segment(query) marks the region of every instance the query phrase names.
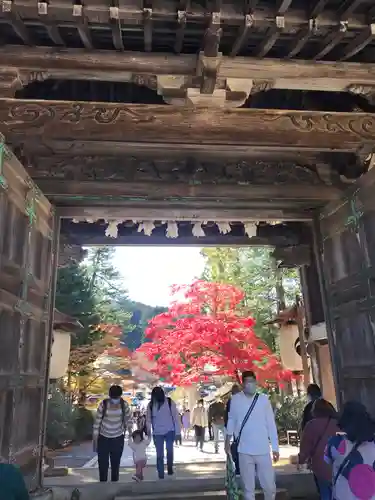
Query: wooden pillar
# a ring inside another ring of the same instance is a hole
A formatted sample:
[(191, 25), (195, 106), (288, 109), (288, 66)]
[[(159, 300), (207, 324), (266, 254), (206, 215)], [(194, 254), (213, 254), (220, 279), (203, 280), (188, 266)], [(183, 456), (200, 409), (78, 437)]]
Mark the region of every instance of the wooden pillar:
[(43, 488), (43, 472), (45, 448), (48, 407), (48, 401), (50, 374), (50, 367), (52, 350), (55, 303), (59, 255), (60, 225), (61, 221), (60, 217), (55, 214), (53, 218), (52, 231), (52, 245), (48, 268), (49, 282), (49, 294), (47, 308), (46, 334), (47, 338), (46, 343), (46, 350), (43, 385), (43, 395), (41, 416), (39, 442), (39, 447), (40, 451), (38, 459), (37, 472), (37, 487)]

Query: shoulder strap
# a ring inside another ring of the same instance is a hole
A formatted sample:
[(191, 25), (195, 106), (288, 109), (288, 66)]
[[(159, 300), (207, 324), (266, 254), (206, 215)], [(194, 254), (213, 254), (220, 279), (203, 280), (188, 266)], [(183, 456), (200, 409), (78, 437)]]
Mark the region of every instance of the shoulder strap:
[(167, 399), (168, 401), (169, 407), (171, 410), (172, 402), (172, 401), (170, 397), (168, 397)]
[(333, 485), (334, 487), (339, 477), (347, 466), (352, 456), (357, 450), (359, 447), (361, 443), (356, 443), (353, 447), (352, 449), (343, 461), (339, 467), (337, 471), (333, 480)]
[(103, 400), (101, 404), (102, 404), (102, 414), (99, 429), (99, 433), (101, 429), (103, 424), (103, 421), (106, 415), (107, 411), (108, 403), (108, 399), (104, 399), (106, 400)]
[(235, 440), (235, 441), (237, 445), (239, 444), (242, 433), (243, 430), (256, 404), (259, 397), (259, 393), (257, 393), (254, 397), (252, 402), (247, 412), (241, 425), (240, 430), (238, 436)]
[(122, 412), (122, 420), (125, 425), (125, 402), (122, 397), (120, 400), (120, 404)]

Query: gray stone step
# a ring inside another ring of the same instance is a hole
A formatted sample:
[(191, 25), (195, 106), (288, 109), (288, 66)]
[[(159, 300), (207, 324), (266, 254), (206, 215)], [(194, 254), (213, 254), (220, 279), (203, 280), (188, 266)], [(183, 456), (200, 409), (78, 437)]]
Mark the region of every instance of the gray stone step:
[[(137, 495), (136, 491), (132, 495), (122, 496), (124, 495), (115, 497), (115, 500), (128, 500), (132, 499), (141, 500), (201, 500), (226, 499), (226, 492), (223, 490), (219, 491), (210, 491), (177, 493), (149, 494), (143, 494)], [(289, 495), (285, 489), (278, 489), (277, 491), (276, 500), (289, 500)], [(263, 493), (260, 491), (256, 491), (256, 499), (259, 500), (263, 499)]]

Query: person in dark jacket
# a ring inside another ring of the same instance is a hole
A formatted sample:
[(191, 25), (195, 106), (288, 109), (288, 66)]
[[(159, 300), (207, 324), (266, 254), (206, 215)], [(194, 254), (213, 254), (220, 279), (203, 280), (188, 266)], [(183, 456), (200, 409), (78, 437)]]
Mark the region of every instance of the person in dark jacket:
[(312, 411), (314, 402), (322, 397), (321, 388), (316, 384), (309, 384), (307, 388), (307, 399), (308, 401), (303, 411), (302, 419), (301, 424), (301, 433), (305, 429), (307, 423), (311, 421), (314, 417)]
[[(226, 407), (224, 419), (225, 428), (227, 425), (228, 421), (228, 417), (230, 409), (231, 398), (229, 398), (227, 402)], [(232, 396), (240, 392), (241, 392), (241, 388), (238, 384), (234, 384), (232, 387), (231, 392), (231, 396)]]
[[(238, 455), (237, 450), (238, 449), (233, 446), (232, 447), (232, 456), (235, 467), (236, 475), (240, 475), (239, 463), (239, 459)], [(224, 418), (224, 422), (225, 428), (227, 428), (228, 418), (229, 413), (231, 404), (231, 398), (229, 398), (227, 402), (225, 414)], [(238, 384), (234, 384), (232, 387), (231, 392), (231, 396), (235, 396), (234, 395), (239, 393), (242, 389), (241, 388)]]

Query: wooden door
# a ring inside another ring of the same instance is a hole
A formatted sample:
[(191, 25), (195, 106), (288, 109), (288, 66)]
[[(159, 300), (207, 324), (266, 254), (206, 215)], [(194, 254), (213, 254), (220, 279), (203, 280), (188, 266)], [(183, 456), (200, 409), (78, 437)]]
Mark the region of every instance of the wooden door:
[(353, 399), (362, 401), (375, 417), (375, 195), (375, 168), (359, 179), (355, 185), (350, 188), (340, 202), (336, 202), (325, 208), (320, 215), (320, 222), (321, 241), (320, 250), (323, 261), (323, 273), (327, 291), (328, 321), (331, 327), (329, 332), (339, 391), (338, 395), (342, 402)]
[(48, 381), (47, 362), (49, 321), (53, 309), (48, 302), (51, 296), (53, 216), (52, 206), (33, 183), (22, 165), (4, 143), (4, 138), (0, 136), (0, 341), (0, 455), (5, 459), (19, 464), (27, 477), (36, 479), (41, 447), (41, 434), (43, 415), (43, 398), (46, 377)]

